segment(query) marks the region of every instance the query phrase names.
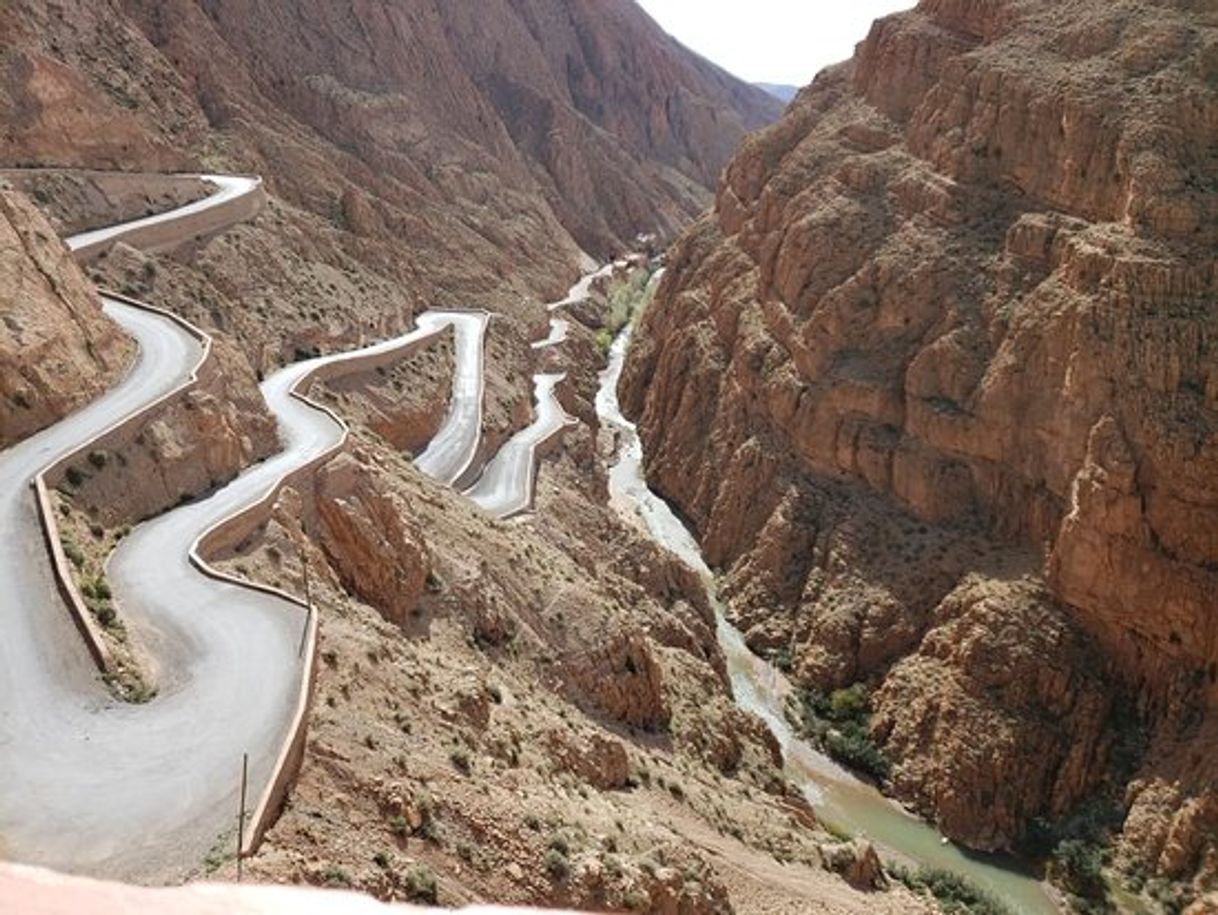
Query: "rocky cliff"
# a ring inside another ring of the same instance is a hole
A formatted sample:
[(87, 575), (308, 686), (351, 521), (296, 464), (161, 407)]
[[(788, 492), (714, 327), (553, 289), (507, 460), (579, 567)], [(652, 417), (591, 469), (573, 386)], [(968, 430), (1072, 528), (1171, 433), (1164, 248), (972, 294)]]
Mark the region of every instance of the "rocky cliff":
[(6, 36), (0, 106), (7, 127), (0, 141), (0, 158), (10, 164), (64, 165), (151, 171), (224, 166), (263, 173), (275, 194), (356, 234), (386, 244), (410, 269), (470, 290), (507, 284), (509, 270), (538, 288), (561, 292), (576, 262), (576, 243), (595, 255), (606, 255), (640, 232), (673, 232), (703, 210), (720, 170), (746, 131), (776, 119), (781, 104), (702, 60), (665, 35), (632, 1), (564, 3), (557, 0), (502, 0), (477, 4), (416, 0), (406, 3), (359, 2), (341, 10), (323, 1), (255, 3), (244, 0), (114, 0), (46, 5), (19, 0), (0, 9), (0, 31)]
[(1213, 783), (1183, 760), (1213, 758), (1209, 730), (1218, 698), (1218, 278), (1218, 20), (1211, 5), (1187, 2), (924, 0), (915, 11), (878, 21), (852, 62), (823, 72), (774, 127), (747, 141), (725, 175), (714, 210), (679, 241), (631, 355), (621, 395), (642, 426), (649, 479), (691, 519), (711, 561), (727, 570), (726, 590), (754, 648), (789, 650), (797, 680), (827, 689), (865, 680), (879, 686), (872, 732), (896, 763), (890, 787), (937, 818), (949, 834), (988, 849), (1016, 842), (1030, 817), (1060, 818), (1087, 796), (1129, 776), (1116, 761), (1126, 732), (1109, 705), (1134, 701), (1151, 741), (1123, 807), (1156, 823), (1156, 843), (1133, 843), (1131, 853), (1154, 871), (1170, 833), (1187, 832), (1172, 874), (1214, 880)]
[(118, 378), (134, 351), (115, 326), (103, 316), (98, 299), (42, 215), (24, 196), (0, 185), (0, 353), (0, 448), (9, 446), (81, 406)]

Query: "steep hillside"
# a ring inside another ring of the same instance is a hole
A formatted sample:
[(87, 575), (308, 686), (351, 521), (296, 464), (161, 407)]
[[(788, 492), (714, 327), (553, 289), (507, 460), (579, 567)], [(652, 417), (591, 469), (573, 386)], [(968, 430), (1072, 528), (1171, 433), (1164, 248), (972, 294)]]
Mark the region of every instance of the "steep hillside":
[(1218, 359), (1218, 17), (1210, 3), (1095, 0), (925, 0), (916, 11), (879, 21), (852, 62), (827, 71), (801, 93), (780, 124), (748, 141), (727, 172), (714, 212), (678, 242), (656, 303), (646, 315), (623, 384), (624, 401), (641, 422), (650, 478), (694, 523), (711, 561), (724, 568), (734, 613), (756, 649), (791, 658), (795, 678), (823, 690), (864, 682), (873, 687), (871, 736), (893, 760), (890, 788), (936, 818), (948, 834), (985, 849), (1029, 840), (1032, 820), (1061, 820), (1089, 799), (1109, 799), (1126, 822), (1120, 860), (1130, 870), (1211, 884), (1218, 879), (1218, 800), (1211, 766), (1218, 743)]
[(9, 446), (81, 406), (118, 378), (133, 354), (133, 347), (103, 315), (78, 267), (55, 238), (53, 230), (33, 205), (23, 196), (0, 183), (0, 285), (3, 290), (0, 330), (0, 449)]
[[(255, 172), (265, 177), (271, 205), (258, 219), (200, 248), (166, 259), (160, 270), (124, 255), (92, 267), (96, 279), (178, 309), (202, 326), (232, 334), (254, 369), (267, 370), (300, 352), (338, 348), (405, 329), (420, 308), (487, 306), (511, 318), (497, 332), (526, 335), (543, 318), (539, 302), (559, 298), (578, 274), (583, 252), (600, 257), (623, 250), (639, 232), (672, 234), (711, 203), (710, 187), (745, 131), (778, 116), (779, 104), (689, 53), (661, 32), (631, 1), (577, 5), (555, 2), (460, 4), (421, 0), (403, 3), (239, 2), (235, 0), (71, 0), (51, 5), (21, 0), (1, 6), (0, 164), (157, 172), (199, 169)], [(114, 197), (88, 176), (12, 176), (66, 231), (119, 219)]]
[(20, 0), (0, 10), (0, 29), (7, 35), (0, 105), (7, 127), (0, 141), (0, 157), (12, 164), (75, 165), (152, 171), (201, 165), (243, 167), (268, 176), (272, 192), (357, 234), (392, 244), (394, 258), (467, 289), (497, 287), (509, 269), (523, 281), (560, 287), (576, 257), (567, 233), (593, 255), (606, 255), (641, 231), (672, 232), (702, 210), (721, 168), (745, 133), (776, 118), (781, 106), (760, 91), (736, 80), (674, 43), (631, 1), (573, 4), (550, 0), (458, 4), (424, 0), (391, 4), (363, 1), (339, 9), (321, 1), (257, 3), (240, 0), (114, 0), (47, 5)]

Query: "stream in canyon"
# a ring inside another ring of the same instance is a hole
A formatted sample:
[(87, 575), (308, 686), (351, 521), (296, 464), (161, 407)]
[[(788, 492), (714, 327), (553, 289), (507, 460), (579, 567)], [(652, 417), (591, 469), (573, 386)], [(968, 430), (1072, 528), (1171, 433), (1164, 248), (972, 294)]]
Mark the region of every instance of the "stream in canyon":
[(616, 435), (617, 456), (609, 471), (610, 497), (614, 509), (702, 575), (717, 616), (717, 637), (727, 661), (735, 702), (765, 721), (782, 748), (787, 775), (799, 787), (822, 821), (836, 828), (872, 840), (887, 858), (950, 870), (990, 893), (1018, 915), (1053, 915), (1059, 911), (1041, 883), (1001, 859), (967, 853), (943, 839), (936, 829), (909, 813), (796, 736), (783, 711), (792, 686), (777, 669), (748, 650), (741, 633), (728, 622), (715, 592), (714, 579), (694, 538), (665, 501), (649, 489), (642, 470), (643, 451), (636, 427), (622, 416), (616, 391), (632, 332), (629, 324), (612, 345), (608, 368), (602, 373), (595, 406), (601, 423)]

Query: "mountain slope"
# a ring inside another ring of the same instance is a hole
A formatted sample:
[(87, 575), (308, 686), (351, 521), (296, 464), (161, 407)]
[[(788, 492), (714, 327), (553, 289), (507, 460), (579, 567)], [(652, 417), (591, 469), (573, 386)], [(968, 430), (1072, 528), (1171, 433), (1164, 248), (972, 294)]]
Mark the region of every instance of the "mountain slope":
[(692, 519), (712, 562), (723, 567), (735, 614), (756, 650), (789, 652), (797, 680), (827, 690), (862, 681), (876, 687), (871, 735), (893, 758), (891, 788), (935, 817), (948, 834), (985, 849), (1016, 844), (1033, 818), (1061, 819), (1087, 798), (1107, 797), (1127, 819), (1120, 860), (1131, 868), (1208, 885), (1218, 879), (1218, 801), (1205, 766), (1218, 744), (1218, 317), (1218, 159), (1218, 20), (1205, 4), (1014, 0), (973, 3), (925, 0), (916, 11), (880, 21), (851, 63), (828, 70), (800, 95), (779, 124), (745, 143), (720, 188), (716, 209), (674, 247), (666, 280), (644, 321), (624, 382), (624, 402), (640, 420), (652, 481)]
[(0, 22), (7, 35), (4, 111), (10, 127), (0, 143), (0, 155), (14, 163), (64, 164), (154, 170), (219, 159), (265, 172), (283, 195), (317, 213), (333, 206), (333, 197), (354, 185), (374, 197), (383, 219), (423, 210), (439, 220), (434, 231), (479, 249), (469, 230), (503, 248), (533, 238), (536, 248), (564, 252), (554, 214), (583, 247), (602, 256), (642, 231), (671, 231), (701, 211), (721, 168), (744, 133), (777, 117), (780, 106), (762, 92), (734, 79), (671, 41), (633, 2), (567, 4), (552, 0), (504, 0), (475, 4), (417, 0), (389, 5), (362, 0), (340, 10), (322, 1), (255, 3), (244, 0), (113, 0), (94, 4), (77, 1), (51, 7), (27, 2), (7, 4)]

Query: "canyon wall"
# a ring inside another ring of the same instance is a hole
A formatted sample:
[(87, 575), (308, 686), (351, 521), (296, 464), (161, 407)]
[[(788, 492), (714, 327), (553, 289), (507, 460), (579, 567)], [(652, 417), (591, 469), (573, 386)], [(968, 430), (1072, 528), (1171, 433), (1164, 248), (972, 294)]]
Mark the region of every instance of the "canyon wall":
[[(1200, 4), (1021, 0), (924, 0), (916, 10), (878, 21), (851, 62), (823, 72), (774, 127), (747, 140), (725, 175), (714, 209), (674, 246), (667, 276), (635, 339), (621, 393), (646, 442), (648, 479), (691, 520), (712, 563), (725, 569), (732, 611), (757, 650), (789, 649), (796, 680), (828, 689), (864, 680), (878, 686), (873, 734), (895, 760), (892, 788), (937, 818), (947, 833), (985, 849), (1012, 845), (1031, 817), (1060, 818), (1087, 795), (1128, 777), (1114, 761), (1123, 732), (1115, 707), (1130, 701), (1153, 728), (1125, 806), (1157, 823), (1157, 840), (1130, 851), (1153, 869), (1181, 810), (1192, 810), (1174, 875), (1214, 874), (1212, 783), (1182, 759), (1214, 758), (1211, 721), (1218, 697), (1218, 178), (1218, 20)], [(1173, 798), (1149, 801), (1171, 759)]]
[(780, 103), (704, 61), (669, 38), (631, 1), (566, 4), (551, 0), (504, 0), (475, 4), (420, 0), (391, 4), (362, 0), (340, 10), (324, 1), (252, 3), (242, 0), (72, 0), (51, 6), (19, 0), (0, 9), (5, 77), (0, 83), (0, 160), (9, 165), (55, 165), (155, 172), (190, 169), (251, 171), (266, 176), (270, 193), (360, 239), (364, 262), (427, 295), (539, 294), (557, 298), (574, 276), (580, 247), (599, 257), (615, 253), (641, 232), (674, 233), (705, 208), (720, 170), (746, 132), (776, 119)]
[(103, 315), (98, 301), (70, 254), (63, 248), (45, 219), (25, 196), (0, 185), (0, 347), (0, 448), (7, 447), (80, 407), (119, 378), (133, 354), (133, 348)]

